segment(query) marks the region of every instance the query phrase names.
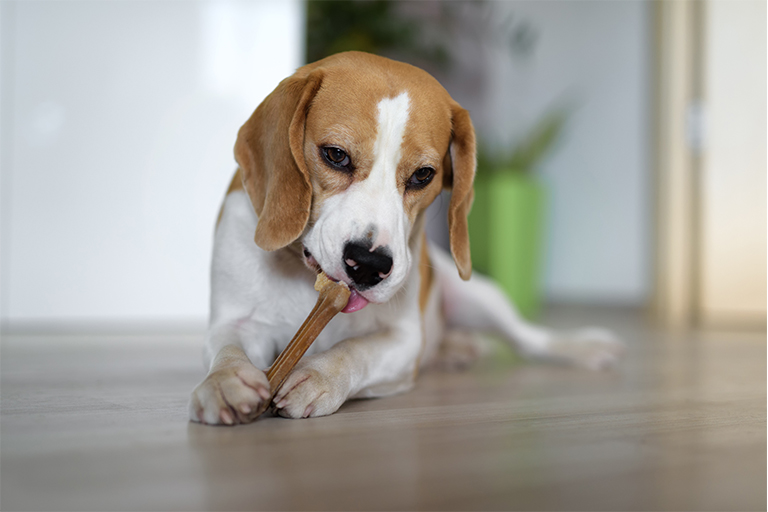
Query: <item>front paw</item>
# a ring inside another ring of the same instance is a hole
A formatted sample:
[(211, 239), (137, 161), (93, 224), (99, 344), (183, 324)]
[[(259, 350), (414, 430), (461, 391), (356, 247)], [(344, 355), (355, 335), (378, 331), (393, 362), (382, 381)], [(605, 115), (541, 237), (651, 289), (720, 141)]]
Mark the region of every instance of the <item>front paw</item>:
[(276, 412), (283, 417), (292, 418), (303, 418), (329, 415), (338, 410), (349, 394), (340, 385), (338, 379), (331, 379), (317, 370), (310, 367), (306, 366), (294, 369), (276, 395), (274, 401)]
[(228, 425), (250, 423), (258, 417), (262, 404), (270, 398), (269, 383), (265, 374), (249, 363), (242, 363), (216, 370), (209, 374), (203, 382), (193, 391), (189, 406), (190, 420), (210, 424), (224, 424)]

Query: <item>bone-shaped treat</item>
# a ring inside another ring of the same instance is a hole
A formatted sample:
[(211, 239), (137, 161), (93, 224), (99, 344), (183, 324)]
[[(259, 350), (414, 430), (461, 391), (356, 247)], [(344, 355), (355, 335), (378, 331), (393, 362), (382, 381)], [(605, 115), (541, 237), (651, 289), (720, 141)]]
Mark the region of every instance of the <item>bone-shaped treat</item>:
[(317, 277), (314, 288), (320, 293), (316, 304), (300, 328), (266, 373), (270, 386), (270, 398), (264, 401), (255, 415), (261, 414), (268, 408), (276, 394), (294, 367), (332, 318), (346, 306), (350, 296), (350, 290), (344, 282), (335, 282), (329, 279), (323, 271)]

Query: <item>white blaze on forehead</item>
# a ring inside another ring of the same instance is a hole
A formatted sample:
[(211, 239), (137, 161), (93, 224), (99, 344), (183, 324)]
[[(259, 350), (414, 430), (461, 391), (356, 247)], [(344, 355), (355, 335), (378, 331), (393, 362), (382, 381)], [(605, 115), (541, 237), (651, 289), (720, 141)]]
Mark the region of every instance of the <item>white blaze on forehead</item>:
[(404, 92), (393, 98), (386, 98), (380, 101), (378, 105), (377, 130), (374, 146), (374, 165), (370, 177), (380, 185), (397, 186), (396, 179), (396, 170), (402, 155), (402, 144), (409, 116), (410, 101), (408, 93)]
[(408, 93), (404, 92), (393, 98), (385, 98), (378, 103), (377, 130), (373, 148), (374, 161), (370, 174), (361, 185), (370, 199), (371, 212), (371, 222), (377, 229), (377, 236), (373, 243), (372, 251), (376, 247), (389, 245), (394, 237), (401, 235), (404, 213), (402, 209), (402, 198), (398, 190), (397, 171), (402, 155), (402, 145), (409, 116), (410, 101)]

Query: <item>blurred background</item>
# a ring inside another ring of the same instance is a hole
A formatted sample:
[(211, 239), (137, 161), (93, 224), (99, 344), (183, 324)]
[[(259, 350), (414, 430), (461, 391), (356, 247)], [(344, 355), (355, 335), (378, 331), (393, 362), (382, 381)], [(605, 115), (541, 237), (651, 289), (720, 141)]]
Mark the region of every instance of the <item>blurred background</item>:
[[(429, 70), (471, 114), (481, 142), (477, 195), (471, 221), (475, 268), (495, 276), (531, 318), (549, 304), (595, 304), (647, 309), (662, 324), (766, 327), (766, 4), (759, 1), (499, 1), (449, 2), (153, 1), (60, 1), (0, 2), (0, 318), (4, 331), (102, 329), (203, 331), (207, 319), (211, 244), (217, 211), (235, 167), (232, 149), (238, 128), (276, 84), (306, 62), (355, 48), (407, 61)], [(446, 244), (443, 198), (430, 211), (429, 236), (438, 244)]]

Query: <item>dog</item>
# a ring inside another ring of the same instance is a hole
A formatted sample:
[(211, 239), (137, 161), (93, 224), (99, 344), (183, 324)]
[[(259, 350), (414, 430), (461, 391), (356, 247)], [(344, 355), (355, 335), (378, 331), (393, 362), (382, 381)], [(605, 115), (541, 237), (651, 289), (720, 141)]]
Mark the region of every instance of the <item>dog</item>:
[[(524, 321), (504, 294), (489, 278), (472, 276), (467, 221), (472, 201), (476, 159), (475, 133), (469, 115), (432, 76), (417, 67), (365, 53), (347, 51), (299, 68), (265, 99), (239, 131), (234, 150), (238, 167), (219, 213), (212, 260), (210, 325), (203, 353), (209, 375), (193, 391), (189, 408), (191, 421), (229, 425), (253, 422), (255, 410), (271, 396), (264, 370), (269, 367), (294, 334), (316, 301), (313, 284), (318, 271), (347, 284), (352, 292), (346, 308), (327, 325), (276, 395), (271, 405), (278, 414), (292, 419), (331, 415), (349, 398), (381, 397), (411, 390), (419, 371), (439, 358), (446, 339), (460, 345), (470, 331), (492, 332), (506, 338), (522, 355), (599, 368), (615, 362), (622, 344), (609, 332), (598, 328), (560, 334)], [(451, 191), (448, 214), (451, 256), (426, 242), (425, 210), (445, 188)]]

